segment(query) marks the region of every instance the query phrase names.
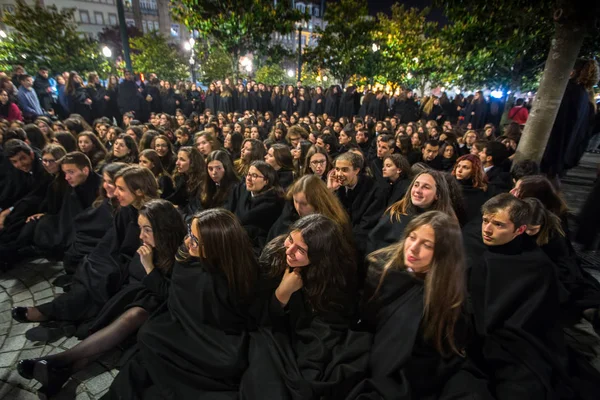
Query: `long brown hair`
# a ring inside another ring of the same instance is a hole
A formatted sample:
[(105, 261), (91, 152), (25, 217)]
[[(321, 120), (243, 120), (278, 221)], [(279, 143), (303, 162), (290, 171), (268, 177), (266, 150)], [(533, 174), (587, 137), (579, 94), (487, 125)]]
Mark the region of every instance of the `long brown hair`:
[(163, 273), (167, 273), (171, 270), (174, 263), (177, 252), (183, 241), (186, 234), (186, 228), (181, 215), (169, 200), (155, 199), (149, 201), (143, 205), (139, 211), (139, 214), (147, 218), (151, 225), (155, 242), (154, 263)]
[(522, 199), (530, 197), (534, 197), (540, 200), (549, 211), (561, 218), (566, 215), (568, 208), (566, 203), (548, 179), (542, 175), (532, 175), (522, 177), (519, 181), (518, 197)]
[(195, 147), (189, 146), (184, 146), (179, 149), (179, 152), (183, 152), (188, 155), (190, 162), (190, 166), (188, 171), (181, 174), (176, 171), (175, 178), (179, 175), (185, 176), (186, 182), (186, 186), (188, 194), (192, 195), (198, 192), (201, 187), (203, 182), (206, 177), (205, 175), (206, 171), (206, 164), (203, 156)]
[(394, 269), (406, 270), (404, 263), (404, 244), (407, 237), (415, 230), (424, 225), (429, 225), (434, 231), (435, 237), (434, 252), (431, 264), (424, 278), (424, 313), (422, 323), (424, 338), (432, 343), (436, 350), (443, 356), (448, 356), (452, 353), (462, 355), (463, 353), (457, 344), (455, 338), (455, 327), (463, 311), (462, 307), (466, 296), (465, 264), (461, 230), (459, 225), (453, 217), (439, 211), (429, 211), (414, 218), (407, 226), (400, 242), (372, 253), (368, 256), (367, 261), (374, 264), (380, 260), (385, 260), (384, 269), (377, 288), (372, 299), (376, 298), (389, 270)]
[(550, 239), (555, 235), (565, 237), (565, 233), (562, 227), (560, 218), (551, 212), (547, 210), (541, 201), (534, 197), (530, 197), (523, 200), (528, 203), (531, 209), (531, 218), (530, 225), (540, 225), (540, 230), (536, 237), (536, 242), (538, 246), (543, 246), (549, 243)]
[(488, 180), (479, 157), (471, 154), (467, 154), (458, 158), (455, 163), (452, 172), (452, 176), (456, 177), (456, 170), (460, 161), (467, 161), (471, 162), (472, 166), (472, 174), (471, 178), (473, 183), (473, 188), (478, 188), (484, 191), (487, 191), (487, 186)]
[[(322, 214), (311, 214), (298, 220), (289, 228), (288, 232), (299, 232), (307, 246), (310, 265), (300, 269), (303, 282), (303, 290), (307, 297), (307, 301), (314, 310), (323, 312), (332, 311), (350, 312), (348, 305), (355, 293), (356, 287), (356, 260), (354, 252), (340, 226), (335, 222)], [(288, 235), (282, 235), (270, 241), (265, 247), (260, 257), (260, 263), (268, 270), (267, 274), (272, 278), (280, 278), (288, 267), (286, 259), (286, 249), (284, 245), (285, 240)]]
[(223, 166), (225, 173), (218, 187), (215, 182), (207, 175), (204, 180), (202, 193), (201, 194), (201, 201), (202, 205), (205, 209), (222, 206), (234, 186), (239, 183), (239, 179), (235, 173), (231, 157), (227, 151), (223, 150), (213, 150), (208, 156), (206, 160), (206, 166), (208, 170), (208, 164), (213, 161), (219, 161)]
[(435, 182), (437, 199), (432, 204), (430, 207), (430, 211), (441, 211), (451, 216), (455, 216), (450, 195), (450, 191), (447, 182), (442, 173), (434, 170), (425, 170), (415, 175), (406, 193), (403, 198), (390, 206), (386, 211), (390, 216), (390, 220), (399, 222), (402, 216), (416, 211), (416, 207), (413, 205), (411, 195), (412, 189), (417, 179), (422, 175), (427, 174), (431, 176)]
[[(132, 204), (135, 208), (140, 209), (142, 205), (149, 201), (149, 200), (158, 198), (158, 183), (153, 173), (147, 169), (137, 165), (132, 165), (120, 170), (115, 176), (115, 183), (118, 178), (122, 178), (130, 191), (134, 194), (136, 198)], [(140, 197), (136, 192), (140, 190), (142, 194)]]
[(258, 267), (253, 253), (251, 241), (246, 232), (235, 215), (227, 210), (218, 208), (203, 211), (195, 215), (192, 223), (197, 227), (199, 234), (199, 240), (204, 250), (204, 256), (210, 267), (220, 270), (225, 276), (230, 290), (241, 300), (248, 298), (252, 291), (258, 276)]

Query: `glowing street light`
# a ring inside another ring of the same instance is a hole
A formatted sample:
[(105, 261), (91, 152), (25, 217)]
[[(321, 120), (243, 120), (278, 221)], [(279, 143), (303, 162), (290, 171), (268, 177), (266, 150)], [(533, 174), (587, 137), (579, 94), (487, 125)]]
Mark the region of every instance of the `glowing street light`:
[(288, 69), (287, 72), (287, 76), (291, 78), (292, 77), (294, 76), (294, 71), (292, 69)]
[(0, 39), (4, 39), (7, 38), (7, 35), (5, 31), (4, 30), (0, 30)]
[(323, 78), (322, 78), (324, 82), (327, 82), (328, 78), (327, 76), (323, 76)]
[(102, 51), (102, 55), (103, 53), (104, 57), (109, 58), (112, 56), (112, 51), (109, 47), (105, 46), (103, 46)]
[(380, 46), (375, 43), (373, 43), (372, 46), (372, 50), (373, 52), (377, 52), (380, 48)]
[(410, 72), (407, 74), (407, 78), (409, 79), (413, 79), (411, 78), (413, 77), (411, 73)]
[(184, 45), (184, 49), (187, 51), (191, 51), (192, 47), (192, 46), (189, 42), (185, 42)]
[(251, 60), (245, 67), (245, 69), (249, 74), (252, 71), (253, 67)]

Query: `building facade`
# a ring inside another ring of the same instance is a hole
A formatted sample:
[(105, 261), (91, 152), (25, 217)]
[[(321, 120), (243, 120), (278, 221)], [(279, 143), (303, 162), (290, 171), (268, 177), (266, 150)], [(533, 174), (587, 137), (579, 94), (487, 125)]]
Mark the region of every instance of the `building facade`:
[[(317, 0), (313, 1), (307, 0), (292, 1), (292, 6), (303, 13), (307, 13), (310, 17), (309, 21), (304, 21), (296, 30), (285, 36), (275, 32), (272, 36), (272, 44), (279, 44), (288, 49), (294, 52), (298, 52), (298, 43), (299, 35), (301, 35), (300, 41), (302, 50), (307, 46), (313, 47), (317, 44), (318, 40), (317, 28), (325, 28), (326, 23), (323, 17), (325, 10), (326, 2)], [(278, 2), (275, 0), (275, 4)]]

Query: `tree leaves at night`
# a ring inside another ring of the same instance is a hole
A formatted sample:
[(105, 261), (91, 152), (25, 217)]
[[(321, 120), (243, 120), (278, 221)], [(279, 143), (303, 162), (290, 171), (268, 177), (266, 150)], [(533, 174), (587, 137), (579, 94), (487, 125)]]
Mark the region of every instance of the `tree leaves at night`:
[(130, 40), (130, 45), (132, 52), (132, 65), (135, 72), (152, 73), (156, 73), (160, 78), (174, 82), (188, 77), (187, 61), (178, 48), (174, 45), (169, 44), (164, 36), (157, 32), (153, 31), (142, 36), (134, 38)]

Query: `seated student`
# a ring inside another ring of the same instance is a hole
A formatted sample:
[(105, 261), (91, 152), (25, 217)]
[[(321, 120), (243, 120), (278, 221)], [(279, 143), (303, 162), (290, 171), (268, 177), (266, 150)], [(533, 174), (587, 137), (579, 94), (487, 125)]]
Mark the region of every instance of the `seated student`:
[(473, 154), (472, 149), (475, 143), (478, 139), (477, 131), (473, 130), (468, 130), (463, 137), (463, 143), (459, 144), (458, 152), (460, 156), (468, 154)]
[(160, 192), (161, 198), (165, 199), (171, 196), (174, 191), (174, 183), (169, 173), (163, 167), (160, 157), (156, 151), (151, 149), (142, 150), (139, 156), (139, 165), (149, 169), (156, 177)]
[(538, 163), (532, 160), (521, 160), (513, 164), (510, 173), (512, 180), (513, 185), (516, 185), (517, 181), (523, 177), (533, 175), (538, 175), (540, 172)]
[(352, 228), (347, 214), (336, 196), (329, 191), (325, 183), (315, 175), (310, 174), (302, 177), (292, 184), (288, 190), (286, 196), (286, 203), (280, 217), (279, 217), (270, 230), (267, 239), (268, 241), (280, 235), (287, 233), (290, 226), (299, 219), (307, 215), (315, 213), (324, 215), (338, 223), (346, 235), (349, 241), (352, 242)]
[(334, 191), (350, 218), (353, 234), (359, 253), (364, 253), (366, 239), (370, 231), (376, 224), (384, 208), (384, 199), (374, 179), (361, 173), (364, 166), (364, 158), (352, 152), (347, 152), (337, 157), (335, 161), (335, 167), (328, 175), (328, 181), (327, 185), (330, 190)]
[(394, 153), (395, 146), (395, 142), (394, 137), (390, 135), (382, 134), (377, 137), (377, 151), (376, 153), (377, 157), (370, 161), (370, 167), (373, 173), (375, 178), (380, 184), (386, 182), (386, 179), (382, 176), (383, 168), (384, 158)]
[(226, 205), (233, 190), (239, 182), (239, 178), (235, 175), (232, 159), (228, 152), (224, 150), (215, 150), (209, 154), (206, 160), (207, 176), (204, 180), (201, 192), (201, 204), (203, 209), (218, 208)]
[(448, 185), (442, 173), (434, 170), (426, 170), (417, 174), (413, 179), (409, 189), (401, 200), (388, 207), (368, 236), (367, 254), (396, 243), (402, 237), (405, 227), (414, 217), (427, 211), (441, 211), (455, 217)]
[(239, 177), (245, 177), (249, 169), (251, 164), (255, 161), (264, 161), (265, 153), (265, 149), (263, 144), (260, 140), (248, 138), (246, 138), (242, 143), (240, 158), (234, 162), (234, 165), (236, 173)]
[(442, 155), (439, 154), (440, 146), (440, 142), (434, 139), (430, 139), (425, 141), (421, 150), (421, 158), (414, 162), (422, 162), (432, 169), (437, 170), (442, 170), (443, 167), (442, 162)]
[[(120, 207), (114, 218), (114, 224), (94, 249), (77, 268), (74, 279), (69, 291), (49, 302), (33, 307), (15, 307), (12, 311), (13, 318), (19, 322), (65, 321), (75, 325), (80, 324), (77, 336), (83, 337), (88, 334), (87, 325), (81, 323), (90, 321), (104, 305), (122, 287), (123, 269), (130, 261), (139, 246), (139, 228), (137, 224), (138, 211), (147, 201), (158, 197), (158, 186), (152, 173), (147, 169), (137, 166), (131, 166), (121, 170), (116, 176), (115, 191)], [(31, 330), (27, 334), (30, 339), (45, 341), (64, 335), (63, 328), (46, 327), (42, 326)]]
[(465, 203), (466, 215), (466, 222), (479, 218), (481, 214), (480, 211), (482, 205), (488, 200), (487, 189), (487, 179), (480, 160), (477, 156), (471, 154), (467, 154), (458, 158), (451, 173), (460, 185)]
[(369, 134), (367, 129), (358, 129), (357, 127), (355, 138), (358, 145), (360, 149), (363, 153), (366, 156), (369, 150), (370, 144), (369, 138)]
[(261, 249), (265, 242), (270, 229), (282, 212), (284, 203), (283, 190), (279, 185), (276, 171), (264, 161), (254, 161), (251, 165), (244, 181), (239, 184), (232, 192), (225, 208), (231, 211), (237, 216), (249, 235), (256, 248)]
[(178, 256), (173, 268), (167, 303), (142, 326), (137, 336), (139, 351), (121, 369), (111, 386), (108, 396), (112, 398), (133, 399), (144, 399), (164, 396), (183, 399), (214, 398), (237, 398), (242, 375), (248, 366), (249, 329), (253, 326), (250, 319), (249, 306), (254, 303), (255, 284), (258, 277), (258, 270), (249, 238), (235, 216), (228, 211), (221, 209), (204, 210), (193, 218), (185, 240), (186, 250)]
[(184, 126), (179, 128), (175, 131), (176, 142), (174, 146), (175, 151), (178, 151), (180, 147), (189, 146), (194, 146), (194, 141), (192, 140), (192, 136), (188, 128)]
[(308, 150), (306, 156), (306, 161), (304, 167), (303, 175), (311, 174), (315, 174), (325, 182), (327, 181), (327, 177), (332, 168), (333, 168), (331, 160), (326, 150), (321, 147), (313, 145)]
[(383, 162), (382, 175), (386, 181), (383, 187), (386, 193), (385, 197), (386, 201), (385, 208), (389, 207), (394, 203), (402, 199), (409, 187), (411, 182), (411, 168), (407, 159), (403, 156), (399, 154), (392, 154), (384, 157)]
[(164, 200), (151, 200), (141, 207), (138, 218), (141, 244), (129, 265), (127, 283), (121, 291), (115, 295), (103, 309), (92, 327), (93, 334), (67, 351), (35, 359), (25, 359), (20, 361), (17, 367), (18, 372), (26, 379), (37, 379), (43, 386), (41, 392), (48, 396), (56, 394), (71, 375), (82, 369), (103, 353), (113, 348), (132, 335), (165, 300), (168, 293), (168, 282), (177, 252), (185, 236), (186, 228), (181, 217), (172, 204)]
[(330, 134), (322, 134), (317, 138), (316, 145), (325, 149), (330, 157), (331, 159), (335, 159), (340, 153), (338, 151), (338, 145), (336, 136), (332, 133)]
[(101, 142), (99, 138), (91, 131), (85, 131), (80, 133), (77, 137), (78, 145), (78, 149), (87, 156), (90, 160), (92, 164), (92, 168), (96, 171), (100, 169), (102, 163), (105, 159), (107, 154), (107, 150)]
[(113, 162), (123, 162), (128, 164), (132, 164), (137, 163), (138, 159), (138, 147), (134, 140), (129, 136), (125, 134), (120, 134), (116, 139), (112, 147), (110, 152), (107, 156), (105, 161), (107, 164)]
[(99, 190), (76, 190), (74, 195), (69, 201), (69, 206), (63, 209), (64, 216), (61, 221), (65, 220), (65, 225), (70, 226), (71, 231), (64, 246), (63, 266), (67, 275), (60, 276), (52, 283), (56, 286), (63, 287), (71, 282), (77, 266), (96, 246), (107, 231), (111, 228), (114, 215), (118, 209), (118, 202), (116, 198), (114, 182), (117, 173), (129, 165), (117, 162), (104, 165), (102, 172), (102, 182)]
[(276, 169), (280, 185), (284, 191), (292, 184), (295, 178), (294, 171), (293, 158), (290, 149), (287, 145), (279, 144), (273, 144), (269, 149), (263, 160)]
[(366, 354), (370, 343), (371, 335), (349, 330), (355, 314), (356, 298), (356, 263), (351, 246), (339, 225), (323, 215), (311, 214), (296, 221), (289, 229), (288, 233), (277, 237), (267, 244), (260, 258), (261, 269), (263, 273), (266, 298), (259, 319), (261, 330), (252, 335), (253, 343), (249, 357), (249, 365), (241, 385), (241, 399), (307, 399), (344, 398), (345, 382), (352, 381), (366, 369)]
[(508, 192), (512, 188), (512, 184), (510, 176), (510, 160), (508, 160), (508, 153), (505, 146), (502, 143), (493, 141), (495, 142), (487, 142), (479, 153), (478, 155), (480, 159), (488, 180), (488, 189), (490, 197), (492, 197), (498, 194)]
[(527, 203), (507, 193), (495, 196), (482, 206), (483, 221), (481, 227), (482, 245), (470, 242), (471, 238), (465, 236), (465, 246), (473, 261), (469, 263), (468, 289), (472, 310), (473, 334), (466, 355), (489, 378), (488, 386), (493, 396), (498, 399), (551, 399), (559, 393), (567, 394), (570, 389), (566, 387), (565, 354), (562, 329), (556, 317), (559, 311), (559, 303), (556, 272), (552, 261), (536, 246), (527, 245), (529, 240), (523, 237), (531, 218), (531, 208)]
[[(12, 166), (5, 179), (4, 185), (0, 190), (0, 230), (2, 230), (8, 219), (14, 218), (17, 214), (23, 213), (25, 218), (34, 213), (36, 208), (44, 197), (49, 183), (51, 182), (52, 178), (46, 171), (40, 158), (26, 142), (16, 139), (11, 139), (6, 142), (4, 146), (4, 155), (10, 162)], [(14, 210), (19, 202), (19, 208)], [(9, 218), (10, 213), (14, 215)]]
[(169, 174), (173, 174), (175, 170), (177, 157), (174, 151), (173, 144), (167, 136), (161, 134), (155, 137), (152, 142), (151, 146), (158, 154), (160, 158), (164, 168)]
[(206, 166), (204, 158), (200, 152), (194, 147), (185, 146), (180, 148), (177, 154), (176, 169), (174, 178), (175, 186), (174, 192), (166, 199), (175, 204), (186, 219), (192, 216), (196, 211), (201, 209), (200, 198), (200, 193), (203, 182), (206, 178)]
[[(464, 355), (464, 347), (467, 343), (464, 315), (466, 295), (464, 255), (460, 228), (455, 218), (439, 211), (430, 211), (417, 216), (407, 226), (399, 242), (370, 254), (368, 258), (369, 270), (363, 298), (365, 305), (361, 313), (361, 326), (374, 334), (369, 360), (369, 377), (361, 382), (347, 399), (426, 399), (441, 398), (442, 393), (449, 395), (445, 389), (448, 380), (460, 369)], [(462, 388), (463, 395), (472, 393), (472, 388)]]
[(68, 186), (60, 167), (59, 161), (66, 153), (63, 146), (50, 144), (42, 152), (42, 163), (45, 170), (52, 179), (47, 189), (44, 197), (37, 206), (31, 205), (29, 210), (36, 212), (26, 216), (22, 211), (12, 212), (0, 232), (0, 259), (6, 267), (16, 264), (21, 258), (19, 254), (34, 256), (38, 253), (33, 252), (31, 246), (37, 223), (39, 219), (46, 215), (45, 220), (51, 220), (51, 225), (56, 224), (62, 201)]

